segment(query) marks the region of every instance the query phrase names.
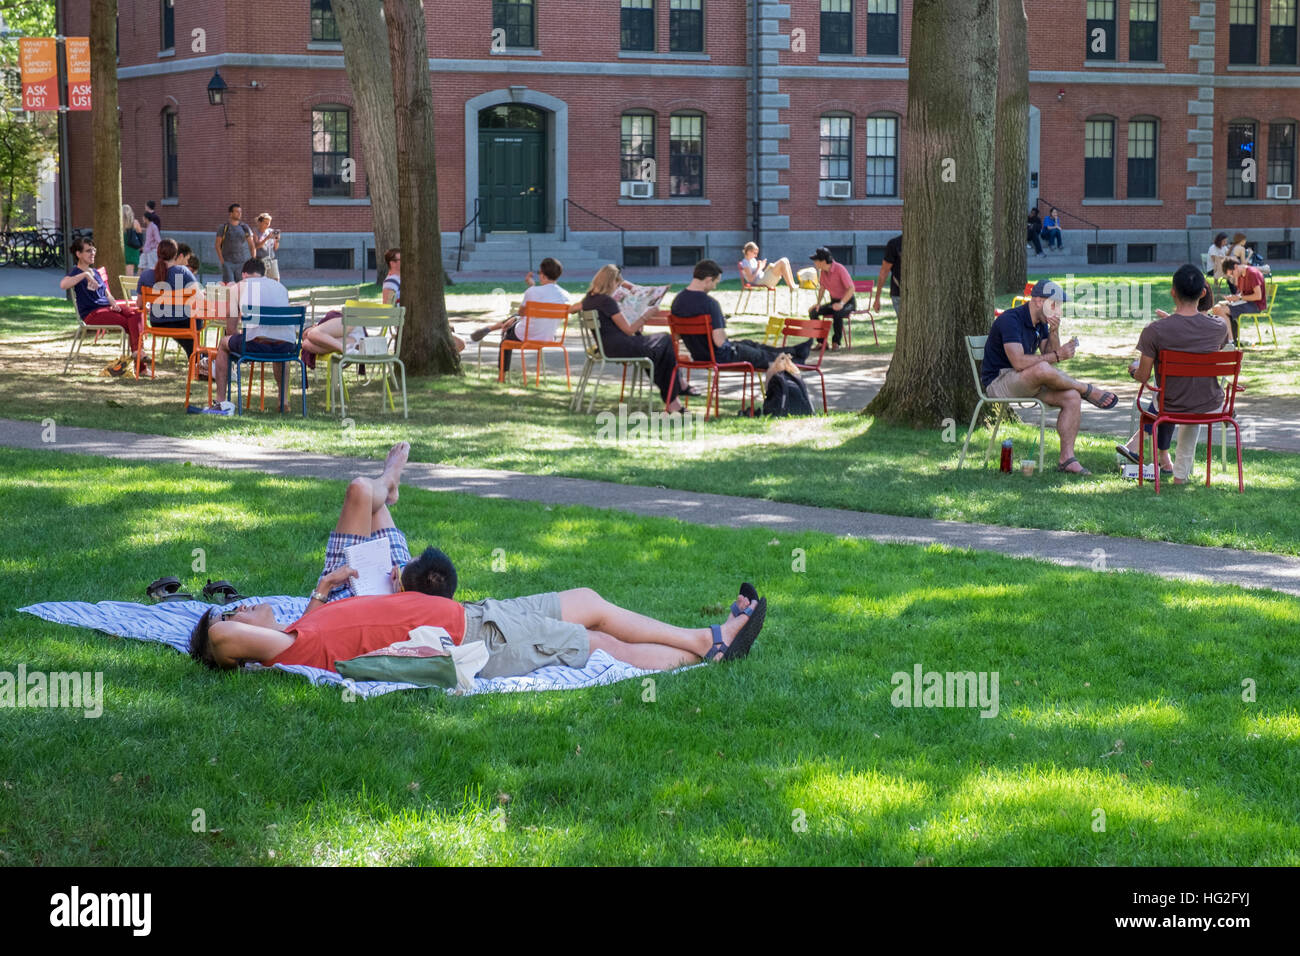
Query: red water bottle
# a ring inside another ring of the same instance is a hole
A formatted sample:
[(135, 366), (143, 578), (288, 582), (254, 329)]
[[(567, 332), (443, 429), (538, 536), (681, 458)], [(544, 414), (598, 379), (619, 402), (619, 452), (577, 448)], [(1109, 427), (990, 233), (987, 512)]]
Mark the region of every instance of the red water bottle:
[(1005, 473), (1009, 473), (1012, 471), (1013, 443), (1011, 439), (1007, 439), (1002, 443), (1001, 450), (1001, 455), (1000, 470)]

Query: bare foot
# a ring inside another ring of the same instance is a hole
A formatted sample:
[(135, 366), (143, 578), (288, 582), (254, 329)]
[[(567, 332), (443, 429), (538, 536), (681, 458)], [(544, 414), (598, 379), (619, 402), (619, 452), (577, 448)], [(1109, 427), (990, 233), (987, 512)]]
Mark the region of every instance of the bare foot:
[(409, 456), (410, 446), (409, 442), (403, 441), (395, 444), (390, 450), (387, 456), (381, 480), (386, 482), (390, 488), (385, 503), (390, 506), (399, 500), (399, 487), (401, 475)]

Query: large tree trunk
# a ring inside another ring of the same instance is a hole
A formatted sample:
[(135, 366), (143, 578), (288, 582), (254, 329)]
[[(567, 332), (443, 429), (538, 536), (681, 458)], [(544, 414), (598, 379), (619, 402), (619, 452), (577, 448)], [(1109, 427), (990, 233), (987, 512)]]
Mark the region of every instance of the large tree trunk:
[(459, 359), (453, 345), (445, 306), (435, 158), (435, 136), (425, 17), (420, 0), (383, 0), (388, 29), (394, 95), (400, 231), (403, 266), (402, 300), (407, 318), (401, 357), (412, 374), (459, 374)]
[(332, 5), (342, 41), (345, 66), (354, 97), (353, 115), (357, 122), (369, 189), (377, 266), (382, 276), (384, 251), (399, 244), (399, 233), (396, 140), (392, 76), (389, 54), (389, 44), (381, 0), (334, 0)]
[(987, 333), (993, 314), (992, 282), (993, 126), (998, 65), (997, 0), (915, 0), (909, 65), (908, 104), (904, 168), (903, 249), (907, 264), (896, 347), (884, 386), (865, 411), (884, 421), (916, 427), (937, 427), (948, 417), (959, 421), (972, 410), (976, 400), (963, 335)]
[(1020, 293), (1026, 280), (1026, 224), (1028, 176), (1028, 113), (1029, 109), (1027, 23), (1023, 0), (999, 0), (999, 64), (995, 131), (994, 288), (997, 293)]
[(125, 269), (122, 210), (120, 127), (118, 113), (117, 70), (115, 40), (118, 0), (97, 0), (90, 4), (89, 38), (92, 99), (91, 121), (92, 139), (93, 231), (96, 249), (96, 266), (104, 268), (109, 276), (110, 290), (116, 286)]

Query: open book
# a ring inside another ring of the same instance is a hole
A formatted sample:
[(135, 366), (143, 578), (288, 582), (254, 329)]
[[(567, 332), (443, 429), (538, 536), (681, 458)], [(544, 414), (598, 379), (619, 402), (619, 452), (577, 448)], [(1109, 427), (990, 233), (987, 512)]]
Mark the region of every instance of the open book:
[(634, 285), (631, 290), (620, 285), (614, 292), (613, 297), (620, 305), (620, 309), (628, 324), (635, 322), (644, 314), (656, 308), (669, 289), (669, 285), (649, 287)]
[(351, 579), (352, 590), (358, 595), (381, 595), (395, 593), (391, 580), (392, 562), (388, 538), (379, 538), (344, 547), (347, 564), (358, 572), (358, 576)]

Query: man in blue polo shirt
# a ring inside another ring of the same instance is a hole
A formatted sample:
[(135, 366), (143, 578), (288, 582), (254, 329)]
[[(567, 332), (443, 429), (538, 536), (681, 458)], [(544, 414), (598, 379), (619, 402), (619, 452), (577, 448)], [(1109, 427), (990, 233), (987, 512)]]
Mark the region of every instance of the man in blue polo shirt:
[(1060, 408), (1056, 426), (1060, 439), (1060, 460), (1058, 471), (1075, 474), (1091, 474), (1074, 457), (1074, 445), (1080, 422), (1081, 400), (1085, 399), (1098, 408), (1112, 409), (1119, 401), (1115, 394), (1072, 378), (1055, 367), (1057, 363), (1075, 355), (1076, 342), (1061, 344), (1059, 338), (1061, 307), (1067, 297), (1060, 285), (1050, 280), (1041, 280), (1032, 287), (1029, 302), (1003, 312), (996, 318), (986, 340), (981, 372), (981, 384), (987, 396), (998, 398), (1040, 398), (1044, 403)]

